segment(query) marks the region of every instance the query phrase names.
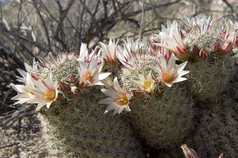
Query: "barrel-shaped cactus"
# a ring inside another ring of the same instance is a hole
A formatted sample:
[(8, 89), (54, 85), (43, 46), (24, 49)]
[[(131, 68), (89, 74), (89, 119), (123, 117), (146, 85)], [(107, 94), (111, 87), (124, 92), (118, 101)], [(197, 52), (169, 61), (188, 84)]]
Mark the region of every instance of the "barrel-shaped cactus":
[(49, 150), (49, 156), (52, 157), (114, 157), (133, 157), (137, 158), (144, 157), (141, 147), (139, 143), (134, 136), (128, 125), (124, 123), (120, 115), (115, 116), (102, 114), (105, 108), (106, 107), (97, 103), (103, 96), (98, 88), (92, 88), (80, 92), (80, 94), (77, 98), (55, 102), (50, 109), (45, 109), (41, 111), (39, 119), (42, 122), (43, 134), (47, 147)]
[(202, 157), (218, 157), (222, 152), (225, 157), (237, 157), (238, 155), (237, 151), (238, 145), (238, 130), (237, 132), (238, 124), (238, 119), (237, 115), (238, 109), (237, 103), (231, 99), (223, 96), (223, 97), (220, 101), (216, 101), (212, 104), (217, 104), (215, 105), (203, 105), (203, 107), (210, 106), (214, 108), (208, 110), (207, 108), (202, 109), (202, 107), (200, 107), (197, 113), (196, 121), (196, 127), (194, 131), (184, 142), (190, 146), (194, 146), (192, 148), (198, 152), (196, 153)]
[(155, 93), (149, 96), (142, 95), (135, 100), (131, 106), (131, 111), (128, 115), (128, 120), (131, 124), (133, 129), (139, 136), (148, 146), (152, 146), (158, 149), (172, 147), (181, 143), (181, 142), (193, 127), (193, 107), (194, 103), (193, 100), (186, 89), (183, 84), (179, 84), (174, 86), (171, 88), (165, 88), (162, 94)]
[(189, 89), (190, 89), (192, 94), (197, 100), (206, 101), (210, 101), (212, 102), (218, 98), (219, 98), (222, 93), (226, 91), (227, 87), (227, 85), (232, 78), (234, 74), (235, 70), (235, 63), (233, 58), (229, 56), (221, 56), (223, 57), (218, 57), (213, 59), (212, 61), (210, 60), (201, 60), (194, 63), (190, 62), (191, 63), (188, 63), (187, 69), (190, 70), (188, 81), (189, 85)]

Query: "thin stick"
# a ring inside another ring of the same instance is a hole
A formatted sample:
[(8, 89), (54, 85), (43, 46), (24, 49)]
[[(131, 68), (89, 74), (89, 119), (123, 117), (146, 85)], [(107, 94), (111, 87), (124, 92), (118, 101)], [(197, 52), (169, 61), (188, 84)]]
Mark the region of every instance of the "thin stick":
[(141, 3), (142, 11), (142, 15), (140, 27), (139, 34), (139, 40), (141, 43), (142, 39), (142, 34), (144, 19), (144, 0), (142, 0)]

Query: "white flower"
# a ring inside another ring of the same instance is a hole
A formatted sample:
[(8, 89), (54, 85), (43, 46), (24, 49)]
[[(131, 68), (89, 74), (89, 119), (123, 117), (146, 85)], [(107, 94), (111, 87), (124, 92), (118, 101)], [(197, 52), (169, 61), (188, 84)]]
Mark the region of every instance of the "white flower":
[(78, 59), (82, 61), (84, 61), (88, 63), (91, 62), (91, 61), (95, 55), (95, 54), (97, 50), (97, 47), (96, 50), (95, 48), (93, 52), (89, 54), (87, 47), (87, 44), (83, 43), (81, 43), (80, 51), (79, 56), (79, 58)]
[(141, 49), (143, 45), (143, 43), (141, 42), (139, 42), (139, 40), (134, 41), (132, 38), (127, 38), (127, 41), (123, 40), (124, 42), (124, 46), (122, 47), (123, 46), (118, 46), (117, 53), (116, 52), (117, 57), (122, 64), (127, 67), (133, 67), (133, 61), (131, 60), (136, 60), (136, 56), (138, 56), (140, 48)]
[(177, 22), (173, 22), (172, 25), (169, 21), (167, 24), (167, 28), (165, 28), (162, 24), (162, 31), (157, 36), (164, 42), (162, 43), (158, 43), (159, 46), (164, 47), (168, 49), (172, 52), (180, 56), (182, 56), (186, 54), (186, 47), (183, 41), (178, 24)]
[(151, 35), (148, 41), (149, 43), (149, 47), (150, 45), (149, 50), (150, 50), (149, 52), (154, 56), (157, 58), (158, 58), (162, 55), (168, 60), (170, 58), (171, 54), (172, 54), (170, 50), (164, 47), (159, 46), (160, 44), (164, 45), (165, 43), (165, 41), (158, 38), (158, 35), (154, 35), (156, 34), (152, 35)]
[(152, 77), (152, 73), (151, 70), (147, 76), (145, 73), (141, 74), (139, 74), (139, 81), (135, 80), (134, 79), (134, 83), (136, 83), (142, 91), (150, 93), (154, 93), (153, 92), (155, 88), (155, 81)]
[[(181, 146), (182, 149), (185, 156), (185, 158), (199, 158), (199, 157), (194, 150), (190, 148), (185, 144)], [(219, 158), (223, 158), (223, 154), (224, 153), (220, 154)]]
[(35, 80), (30, 73), (27, 73), (26, 76), (26, 80), (25, 85), (17, 85), (11, 84), (11, 85), (18, 93), (19, 94), (11, 99), (16, 100), (18, 100), (19, 101), (15, 103), (18, 104), (29, 103), (33, 103), (37, 104), (37, 106), (36, 110), (39, 111), (45, 104), (48, 109), (52, 103), (53, 102), (57, 99), (58, 95), (58, 86), (57, 82), (54, 82), (52, 78), (52, 73), (49, 73), (48, 77), (45, 79), (39, 80)]
[(183, 20), (184, 24), (185, 24), (185, 28), (183, 31), (184, 39), (184, 43), (188, 46), (189, 52), (193, 53), (199, 56), (200, 58), (205, 59), (209, 57), (211, 55), (213, 55), (213, 52), (218, 52), (216, 51), (220, 50), (222, 40), (224, 32), (224, 26), (222, 25), (215, 25), (212, 20), (211, 17), (204, 17), (202, 18), (193, 18), (191, 19), (187, 18)]
[(17, 69), (18, 73), (19, 72), (21, 76), (22, 77), (18, 76), (17, 75), (18, 81), (25, 83), (26, 79), (26, 76), (28, 72), (30, 72), (32, 76), (35, 80), (38, 80), (40, 78), (40, 74), (38, 72), (37, 63), (36, 65), (35, 59), (35, 57), (33, 61), (33, 66), (31, 66), (28, 64), (24, 62), (24, 64), (26, 71), (25, 71), (21, 69)]
[(35, 98), (35, 96), (30, 92), (29, 88), (35, 87), (34, 86), (33, 79), (30, 73), (26, 72), (25, 71), (24, 78), (24, 84), (26, 85), (16, 85), (12, 83), (9, 85), (19, 94), (11, 99), (13, 100), (17, 100), (19, 101), (14, 104), (22, 104), (28, 102), (28, 103), (32, 101), (31, 100)]
[(226, 54), (232, 51), (232, 49), (237, 47), (238, 45), (238, 22), (234, 23), (230, 20), (229, 20), (225, 22), (226, 25), (225, 30), (224, 41), (225, 41), (223, 45), (222, 44), (221, 52), (224, 54)]
[(100, 42), (101, 47), (101, 51), (103, 59), (104, 59), (107, 64), (113, 64), (117, 63), (117, 59), (116, 52), (118, 40), (117, 41), (113, 40), (110, 39), (108, 45), (104, 44), (105, 43)]
[(32, 67), (26, 63), (24, 63), (24, 64), (26, 71), (25, 71), (21, 69), (17, 69), (18, 72), (20, 73), (21, 77), (17, 76), (18, 80), (19, 81), (24, 83), (26, 81), (26, 77), (27, 73), (28, 72), (32, 71)]
[(126, 111), (130, 111), (129, 105), (132, 94), (127, 93), (126, 91), (121, 88), (118, 82), (117, 78), (114, 78), (113, 85), (110, 89), (104, 89), (100, 90), (106, 95), (110, 97), (104, 99), (99, 102), (101, 104), (108, 104), (108, 106), (105, 111), (105, 113), (110, 112), (108, 111), (114, 110), (114, 116), (116, 113), (119, 114), (125, 109)]
[(211, 17), (206, 18), (208, 17), (198, 18), (199, 17), (190, 19), (189, 18), (183, 19), (183, 21), (185, 24), (187, 28), (186, 31), (188, 33), (192, 33), (194, 35), (204, 35), (212, 31), (214, 31), (215, 27), (213, 27), (213, 22), (211, 18)]
[(179, 65), (176, 65), (176, 58), (174, 54), (173, 53), (167, 63), (165, 57), (161, 56), (160, 61), (160, 62), (156, 68), (155, 66), (155, 71), (157, 71), (159, 75), (159, 77), (158, 77), (161, 82), (169, 87), (171, 87), (173, 83), (174, 83), (180, 82), (185, 80), (187, 79), (181, 76), (185, 75), (189, 73), (189, 71), (185, 71), (183, 70), (187, 63), (188, 62), (185, 62)]
[(82, 87), (86, 87), (94, 85), (104, 85), (101, 83), (101, 79), (102, 80), (109, 76), (111, 73), (108, 72), (102, 73), (101, 72), (103, 65), (103, 63), (99, 64), (98, 65), (98, 61), (96, 57), (93, 57), (91, 61), (88, 63), (85, 61), (79, 60), (79, 77), (79, 85)]
[(223, 154), (224, 153), (220, 154), (219, 158), (223, 158)]
[(225, 26), (226, 30), (225, 39), (227, 42), (231, 42), (234, 48), (235, 47), (236, 47), (238, 43), (237, 44), (238, 40), (237, 42), (238, 38), (237, 40), (238, 32), (237, 33), (238, 28), (238, 23), (236, 22), (234, 23), (230, 20), (229, 20), (225, 22), (226, 28)]

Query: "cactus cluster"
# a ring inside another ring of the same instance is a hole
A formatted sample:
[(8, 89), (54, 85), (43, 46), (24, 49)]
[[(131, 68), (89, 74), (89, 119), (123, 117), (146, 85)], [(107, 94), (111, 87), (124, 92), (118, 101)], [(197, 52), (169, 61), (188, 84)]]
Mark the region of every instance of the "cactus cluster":
[[(227, 145), (228, 148), (217, 148), (213, 137), (220, 132), (225, 145), (225, 135), (228, 131), (223, 132), (219, 125), (230, 126), (229, 121), (234, 115), (231, 108), (226, 108), (232, 102), (220, 101), (226, 93), (228, 84), (235, 73), (235, 62), (232, 50), (238, 46), (238, 37), (237, 32), (238, 24), (230, 21), (213, 24), (211, 18), (185, 19), (182, 24), (177, 21), (167, 23), (167, 27), (162, 25), (162, 29), (159, 33), (151, 35), (147, 40), (134, 40), (130, 38), (122, 40), (122, 44), (117, 40), (110, 40), (108, 44), (101, 43), (90, 54), (86, 44), (81, 44), (79, 56), (72, 53), (61, 53), (54, 56), (50, 54), (45, 59), (39, 58), (39, 62), (34, 62), (32, 67), (25, 63), (26, 71), (20, 70), (19, 85), (10, 84), (19, 94), (13, 98), (21, 104), (25, 103), (36, 104), (44, 133), (44, 137), (50, 149), (51, 156), (62, 157), (68, 157), (76, 155), (83, 157), (144, 157), (138, 141), (143, 141), (145, 145), (158, 149), (173, 149), (190, 139), (202, 147), (206, 144), (210, 146), (205, 149), (197, 148), (200, 156), (214, 156), (224, 150), (230, 151), (238, 146)], [(110, 114), (103, 114), (104, 105), (98, 105), (103, 103), (108, 105), (104, 113), (114, 111), (114, 115), (122, 113), (125, 115), (114, 116)], [(218, 123), (208, 127), (208, 121), (218, 119)], [(199, 153), (199, 151), (212, 152), (208, 154)], [(230, 136), (232, 141), (236, 137)], [(209, 139), (209, 143), (203, 140)]]
[(43, 137), (49, 150), (48, 156), (51, 157), (106, 157), (128, 157), (141, 158), (145, 157), (142, 151), (142, 149), (138, 141), (129, 127), (123, 121), (120, 115), (114, 116), (110, 115), (110, 116), (102, 114), (104, 107), (97, 102), (104, 97), (103, 96), (97, 87), (88, 89), (85, 91), (81, 91), (79, 97), (72, 99), (64, 99), (59, 102), (55, 102), (50, 109), (44, 110), (38, 115), (42, 123)]

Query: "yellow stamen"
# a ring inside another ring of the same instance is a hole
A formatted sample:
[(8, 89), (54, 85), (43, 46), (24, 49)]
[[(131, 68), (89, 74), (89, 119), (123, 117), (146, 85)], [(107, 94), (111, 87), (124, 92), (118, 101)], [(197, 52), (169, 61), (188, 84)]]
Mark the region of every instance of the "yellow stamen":
[(43, 98), (48, 100), (52, 100), (55, 99), (55, 91), (51, 91), (47, 92), (44, 92), (44, 94)]
[(120, 99), (118, 99), (115, 101), (122, 103), (122, 105), (127, 105), (128, 103), (128, 99), (126, 94), (122, 94), (124, 95), (119, 95)]
[(151, 82), (149, 81), (144, 81), (144, 88), (145, 90), (149, 88), (151, 86)]
[(84, 77), (85, 80), (90, 81), (91, 81), (91, 80), (93, 76), (91, 72), (87, 72), (87, 73)]
[(23, 91), (23, 94), (27, 94), (31, 92), (30, 91), (28, 88), (23, 89), (26, 91)]
[(173, 80), (172, 76), (174, 73), (174, 72), (170, 70), (168, 73), (163, 76), (163, 80), (167, 83), (171, 83), (174, 79)]

